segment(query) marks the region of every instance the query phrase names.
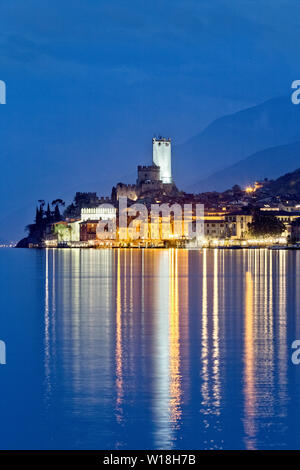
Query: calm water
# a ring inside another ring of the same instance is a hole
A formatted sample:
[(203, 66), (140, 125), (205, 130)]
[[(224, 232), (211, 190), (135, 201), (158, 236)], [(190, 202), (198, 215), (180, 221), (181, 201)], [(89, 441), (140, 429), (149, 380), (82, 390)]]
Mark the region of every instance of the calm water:
[(291, 363), (291, 342), (300, 337), (300, 252), (256, 250), (211, 250), (197, 251), (175, 250), (2, 250), (0, 254), (0, 338), (7, 344), (7, 365), (0, 365), (0, 448), (156, 449), (300, 448), (300, 367)]

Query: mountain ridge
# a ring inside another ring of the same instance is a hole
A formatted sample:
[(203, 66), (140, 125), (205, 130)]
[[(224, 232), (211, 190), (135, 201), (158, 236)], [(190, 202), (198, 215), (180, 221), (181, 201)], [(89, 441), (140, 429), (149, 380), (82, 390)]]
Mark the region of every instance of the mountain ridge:
[(266, 178), (272, 179), (277, 178), (288, 172), (292, 172), (300, 167), (300, 140), (293, 143), (275, 147), (271, 147), (255, 153), (240, 161), (215, 173), (193, 185), (190, 188), (191, 192), (200, 191), (200, 192), (214, 190), (218, 191), (227, 189), (235, 184), (245, 186), (252, 183), (256, 180), (260, 180)]
[[(201, 181), (218, 172), (239, 162), (260, 151), (273, 147), (289, 144), (300, 140), (300, 106), (296, 106), (291, 102), (290, 95), (269, 100), (262, 103), (219, 118), (212, 122), (201, 132), (174, 149), (174, 169), (175, 179), (179, 186), (188, 189), (194, 182)], [(282, 173), (282, 168), (280, 168), (278, 174)], [(195, 175), (199, 175), (198, 179)]]

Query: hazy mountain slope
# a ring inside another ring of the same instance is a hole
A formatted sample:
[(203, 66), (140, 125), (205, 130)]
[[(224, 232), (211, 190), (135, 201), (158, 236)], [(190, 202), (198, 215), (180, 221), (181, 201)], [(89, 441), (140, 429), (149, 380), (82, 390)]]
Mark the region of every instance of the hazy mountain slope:
[(243, 160), (216, 173), (194, 185), (189, 188), (191, 191), (200, 192), (214, 190), (222, 191), (231, 187), (235, 184), (246, 185), (254, 181), (267, 177), (271, 179), (277, 178), (281, 175), (295, 170), (300, 167), (300, 141), (290, 144), (276, 147), (272, 147), (256, 153)]
[[(234, 114), (225, 116), (213, 122), (201, 133), (182, 145), (174, 149), (174, 170), (175, 180), (179, 186), (187, 187), (194, 182), (243, 159), (254, 153), (267, 148), (291, 143), (300, 140), (300, 107), (292, 104), (289, 96), (270, 100), (254, 107), (243, 110)], [(282, 169), (282, 168), (278, 168), (278, 175)]]
[(297, 170), (291, 173), (288, 173), (274, 181), (270, 184), (269, 189), (272, 193), (276, 195), (287, 194), (291, 194), (300, 197), (300, 167)]

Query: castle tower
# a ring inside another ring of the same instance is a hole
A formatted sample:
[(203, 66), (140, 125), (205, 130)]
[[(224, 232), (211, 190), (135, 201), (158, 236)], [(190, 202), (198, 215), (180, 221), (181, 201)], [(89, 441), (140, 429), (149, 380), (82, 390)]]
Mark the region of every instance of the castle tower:
[(172, 183), (171, 162), (171, 139), (168, 139), (160, 137), (152, 139), (153, 147), (153, 162), (156, 166), (160, 167), (160, 178), (163, 183)]

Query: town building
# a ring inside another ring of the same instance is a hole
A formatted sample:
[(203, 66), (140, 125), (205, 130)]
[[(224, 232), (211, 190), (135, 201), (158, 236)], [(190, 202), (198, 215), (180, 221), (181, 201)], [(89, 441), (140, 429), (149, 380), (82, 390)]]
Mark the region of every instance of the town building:
[(294, 243), (299, 243), (300, 241), (300, 218), (298, 218), (291, 223), (290, 228), (290, 234), (289, 232), (291, 242)]
[(204, 234), (205, 238), (209, 239), (216, 238), (226, 238), (227, 235), (228, 237), (228, 224), (223, 220), (215, 219), (217, 220), (211, 219), (207, 220), (204, 220)]
[[(299, 201), (269, 194), (269, 181), (259, 182), (243, 190), (237, 185), (222, 193), (215, 192), (200, 193), (196, 195), (178, 191), (172, 179), (171, 139), (160, 137), (152, 140), (152, 163), (148, 165), (138, 165), (135, 184), (118, 183), (112, 190), (111, 197), (99, 198), (95, 192), (83, 193), (77, 192), (73, 202), (65, 211), (65, 220), (47, 226), (45, 238), (48, 246), (62, 246), (66, 244), (70, 246), (101, 246), (110, 240), (111, 246), (139, 246), (143, 243), (147, 246), (187, 246), (194, 242), (197, 246), (216, 246), (221, 239), (221, 246), (233, 244), (245, 246), (258, 241), (252, 239), (249, 233), (249, 225), (253, 220), (254, 211), (259, 209), (267, 215), (273, 215), (286, 226), (281, 238), (298, 240), (298, 224), (294, 222), (300, 221)], [(122, 197), (128, 198), (127, 207), (134, 203), (143, 204), (150, 215), (152, 204), (159, 204), (158, 224), (148, 215), (148, 229), (142, 230), (139, 216), (132, 216), (129, 210), (124, 216), (128, 226), (120, 223), (120, 218), (123, 214), (118, 213), (118, 200)], [(171, 215), (173, 205), (179, 205), (185, 218), (178, 224), (178, 214)], [(206, 211), (199, 212), (195, 204), (202, 204)], [(167, 218), (164, 205), (170, 208), (170, 212)], [(203, 224), (199, 233), (199, 219)], [(190, 211), (187, 222), (186, 210)], [(186, 233), (186, 226), (189, 230), (189, 234)], [(185, 208), (190, 203), (190, 209)]]
[(83, 207), (81, 210), (81, 221), (94, 220), (100, 221), (116, 219), (116, 208), (112, 207), (112, 205), (110, 204), (100, 204), (102, 205), (98, 205), (95, 207)]
[(80, 241), (83, 242), (95, 241), (97, 237), (97, 232), (98, 220), (87, 220), (80, 222)]
[[(283, 237), (286, 237), (291, 236), (291, 228), (292, 224), (300, 218), (300, 211), (298, 210), (282, 210), (279, 208), (274, 208), (271, 210), (267, 210), (267, 214), (269, 215), (273, 215), (274, 216), (283, 223), (285, 227), (285, 230), (282, 234)], [(265, 207), (260, 209), (261, 210), (265, 211)]]
[(240, 211), (236, 211), (238, 212), (233, 212), (226, 214), (225, 219), (227, 226), (227, 236), (236, 239), (242, 239), (247, 238), (249, 228), (249, 224), (253, 221), (253, 215)]

